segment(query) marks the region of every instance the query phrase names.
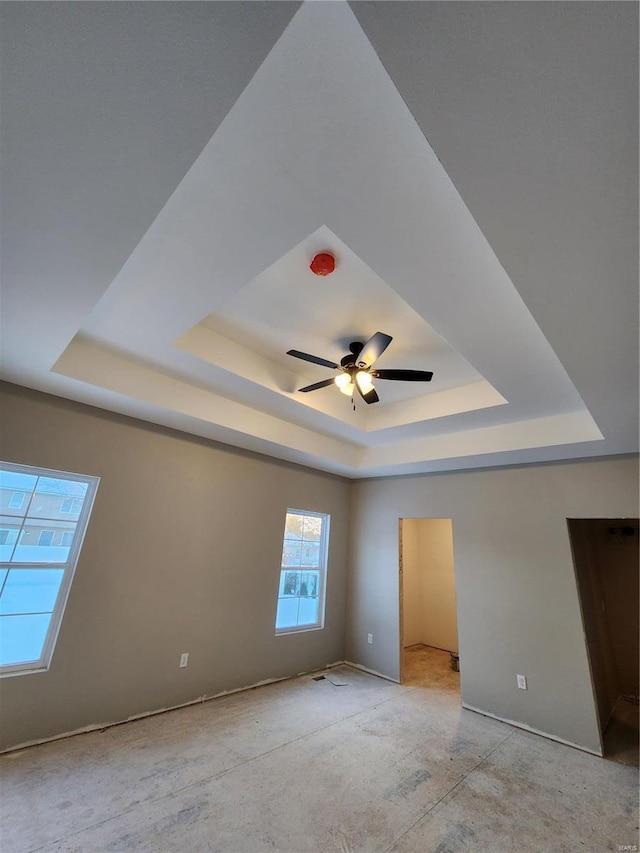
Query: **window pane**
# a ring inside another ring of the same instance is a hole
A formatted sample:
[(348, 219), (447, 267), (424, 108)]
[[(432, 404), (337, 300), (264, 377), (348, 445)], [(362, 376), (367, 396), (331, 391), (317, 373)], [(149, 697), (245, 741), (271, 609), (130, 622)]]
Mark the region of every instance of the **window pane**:
[(285, 540), (283, 548), (282, 563), (283, 566), (300, 566), (302, 559), (302, 547), (301, 542), (294, 540)]
[(301, 565), (308, 566), (319, 566), (320, 560), (320, 542), (303, 542), (301, 552)]
[(276, 620), (276, 629), (290, 628), (298, 626), (298, 606), (300, 600), (295, 596), (290, 598), (282, 598), (278, 600)]
[(304, 517), (303, 536), (303, 540), (319, 542), (321, 533), (322, 523), (322, 519), (318, 517), (312, 517), (308, 516)]
[(2, 514), (15, 515), (23, 515), (28, 505), (30, 497), (37, 480), (37, 476), (3, 470), (0, 473), (0, 506)]
[(51, 618), (51, 613), (32, 616), (0, 616), (0, 666), (39, 661), (41, 656), (48, 628)]
[(298, 626), (311, 625), (317, 624), (318, 620), (318, 598), (305, 597), (299, 599), (298, 622)]
[(299, 572), (283, 571), (281, 573), (281, 578), (279, 594), (280, 597), (285, 596), (295, 596), (299, 595)]
[(0, 561), (5, 563), (9, 561), (19, 534), (21, 524), (21, 520), (14, 517), (6, 516), (0, 517)]
[(302, 572), (300, 575), (300, 596), (310, 596), (314, 597), (318, 595), (319, 587), (319, 572)]
[(40, 477), (28, 513), (29, 518), (71, 518), (77, 521), (89, 485), (83, 482), (45, 477)]
[(286, 517), (285, 532), (285, 539), (301, 539), (302, 537), (304, 521), (304, 516), (292, 513), (287, 513)]
[(32, 613), (53, 611), (64, 573), (64, 569), (11, 569), (0, 597), (0, 615)]
[(73, 532), (76, 526), (73, 522), (60, 523), (40, 521), (35, 520), (25, 524), (14, 552), (11, 562), (16, 563), (24, 562), (33, 563), (64, 563), (68, 559), (70, 547), (62, 543), (62, 536), (65, 531)]

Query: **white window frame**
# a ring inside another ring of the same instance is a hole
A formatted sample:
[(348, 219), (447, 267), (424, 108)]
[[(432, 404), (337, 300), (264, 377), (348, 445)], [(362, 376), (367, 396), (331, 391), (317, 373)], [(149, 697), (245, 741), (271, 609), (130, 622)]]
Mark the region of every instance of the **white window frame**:
[[(87, 483), (87, 490), (81, 511), (75, 525), (73, 541), (66, 561), (42, 563), (6, 561), (1, 564), (2, 569), (8, 569), (4, 582), (8, 579), (10, 569), (63, 569), (64, 573), (50, 621), (40, 657), (38, 660), (0, 666), (0, 678), (45, 671), (49, 669), (69, 594), (100, 479), (95, 476), (61, 471), (5, 462), (0, 462), (0, 468), (6, 471), (34, 476)], [(20, 534), (26, 524), (36, 519), (27, 519), (31, 499), (30, 499), (20, 516), (15, 516), (21, 523)], [(21, 538), (19, 533), (16, 543), (16, 548)]]
[(286, 528), (286, 516), (290, 514), (317, 518), (321, 519), (321, 534), (319, 544), (319, 566), (285, 566), (281, 564), (278, 574), (278, 584), (277, 588), (275, 620), (277, 624), (277, 612), (283, 573), (287, 571), (304, 571), (309, 572), (318, 571), (320, 576), (318, 598), (318, 621), (314, 623), (307, 623), (300, 625), (275, 629), (276, 636), (320, 630), (324, 629), (326, 592), (327, 581), (330, 514), (313, 511), (287, 508), (285, 515), (285, 526), (282, 546), (284, 551)]

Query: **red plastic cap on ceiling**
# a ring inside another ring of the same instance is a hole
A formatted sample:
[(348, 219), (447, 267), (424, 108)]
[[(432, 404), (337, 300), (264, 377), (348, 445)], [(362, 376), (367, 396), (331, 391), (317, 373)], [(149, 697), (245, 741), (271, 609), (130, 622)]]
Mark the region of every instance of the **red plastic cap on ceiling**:
[(335, 259), (333, 255), (329, 253), (320, 253), (315, 255), (310, 265), (310, 269), (315, 275), (324, 276), (331, 274), (335, 268)]

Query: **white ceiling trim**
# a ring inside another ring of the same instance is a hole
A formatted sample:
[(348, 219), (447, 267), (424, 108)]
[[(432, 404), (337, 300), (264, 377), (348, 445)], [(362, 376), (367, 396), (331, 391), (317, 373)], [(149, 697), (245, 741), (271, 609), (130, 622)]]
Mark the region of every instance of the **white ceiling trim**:
[[(253, 440), (250, 448), (264, 451), (262, 442), (303, 453), (310, 460), (317, 456), (329, 459), (338, 466), (351, 467), (359, 449), (346, 441), (318, 434), (249, 407), (227, 398), (168, 375), (123, 354), (101, 346), (94, 342), (77, 338), (72, 342), (56, 365), (55, 370), (65, 376), (93, 384), (99, 376), (101, 386), (113, 391), (213, 425), (227, 431), (238, 431), (238, 423), (243, 425), (242, 434)], [(308, 452), (311, 446), (315, 452)]]
[(438, 461), (482, 454), (501, 453), (553, 445), (601, 440), (602, 436), (588, 413), (577, 413), (396, 443), (386, 447), (367, 448), (308, 430), (265, 414), (248, 410), (236, 402), (176, 379), (90, 341), (77, 339), (67, 350), (56, 367), (61, 373), (81, 381), (92, 381), (97, 374), (103, 375), (103, 385), (115, 393), (138, 397), (142, 401), (224, 429), (226, 441), (230, 431), (236, 431), (238, 422), (251, 414), (251, 429), (243, 428), (243, 446), (264, 452), (266, 447), (280, 458), (301, 461), (338, 473), (363, 476), (394, 472), (396, 467), (418, 462)]
[(510, 452), (557, 445), (599, 441), (603, 438), (596, 424), (587, 412), (578, 412), (570, 414), (535, 419), (492, 427), (465, 431), (450, 435), (439, 435), (396, 444), (390, 447), (367, 448), (362, 455), (360, 464), (363, 469), (376, 469), (376, 473), (418, 461), (424, 462)]

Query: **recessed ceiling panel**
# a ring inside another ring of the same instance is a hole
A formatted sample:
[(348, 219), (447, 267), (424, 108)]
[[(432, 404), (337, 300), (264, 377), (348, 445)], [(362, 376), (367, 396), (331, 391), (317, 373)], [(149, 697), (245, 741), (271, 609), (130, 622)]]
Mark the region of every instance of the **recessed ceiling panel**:
[[(387, 333), (394, 339), (375, 365), (379, 368), (433, 371), (433, 380), (427, 383), (375, 380), (375, 385), (381, 400), (374, 408), (356, 398), (366, 420), (362, 425), (370, 430), (379, 410), (402, 401), (436, 395), (442, 400), (441, 392), (475, 383), (485, 386), (486, 405), (505, 402), (467, 361), (461, 356), (391, 288), (326, 227), (322, 227), (232, 296), (193, 330), (175, 343), (183, 349), (213, 362), (224, 357), (227, 338), (265, 360), (295, 373), (297, 388), (338, 375), (337, 371), (287, 356), (289, 348), (310, 353), (337, 363), (349, 352), (349, 344), (354, 341), (365, 342), (378, 330)], [(310, 270), (310, 263), (317, 251), (330, 251), (336, 259), (336, 270), (329, 276), (317, 276)], [(294, 395), (301, 405), (314, 404), (319, 407), (340, 392), (334, 385), (311, 393)], [(395, 425), (419, 419), (420, 406), (397, 408)], [(352, 421), (352, 406), (341, 394), (342, 419)], [(477, 394), (470, 398), (470, 409), (478, 409), (479, 399)], [(209, 332), (210, 348), (205, 352), (202, 344)], [(244, 375), (237, 359), (239, 373), (252, 380), (256, 374)], [(465, 411), (463, 403), (458, 402), (455, 412)], [(432, 412), (443, 412), (442, 407), (432, 407)], [(290, 392), (289, 379), (283, 391)]]

